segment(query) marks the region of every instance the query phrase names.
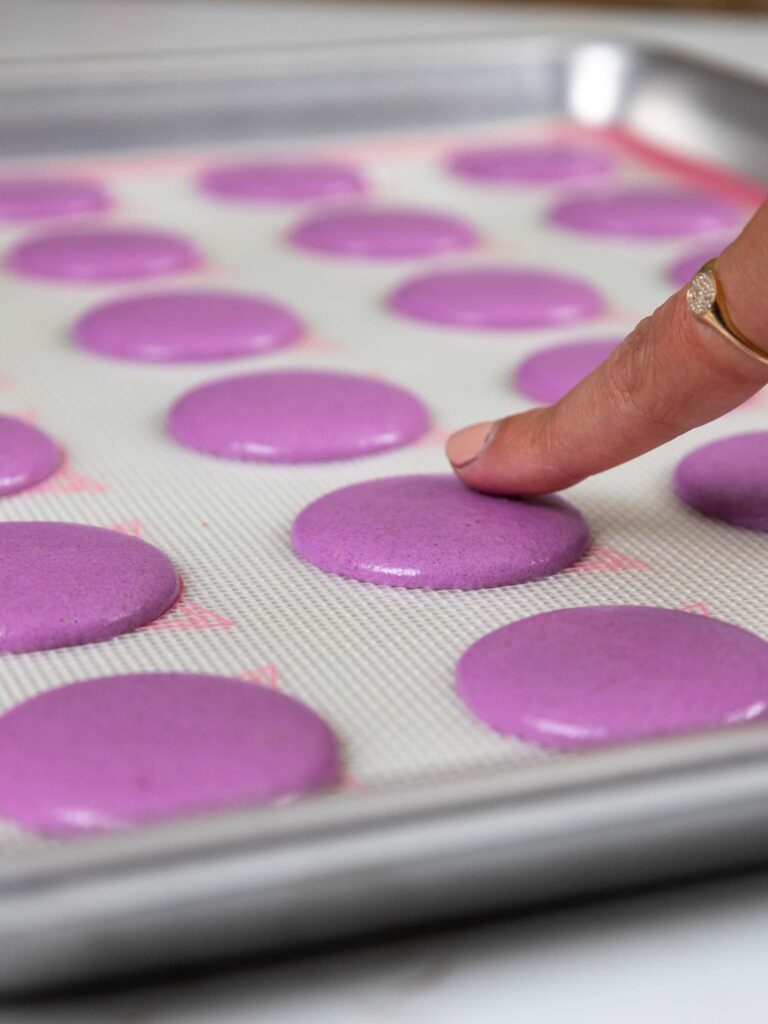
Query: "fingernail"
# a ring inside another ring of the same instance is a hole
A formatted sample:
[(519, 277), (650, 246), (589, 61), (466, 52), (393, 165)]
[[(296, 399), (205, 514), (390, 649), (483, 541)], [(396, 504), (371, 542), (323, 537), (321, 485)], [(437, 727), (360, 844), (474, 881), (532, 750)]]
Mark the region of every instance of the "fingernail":
[(446, 444), (446, 452), (449, 460), (455, 469), (463, 469), (475, 461), (491, 443), (495, 435), (499, 421), (493, 422), (488, 421), (467, 427), (451, 435)]

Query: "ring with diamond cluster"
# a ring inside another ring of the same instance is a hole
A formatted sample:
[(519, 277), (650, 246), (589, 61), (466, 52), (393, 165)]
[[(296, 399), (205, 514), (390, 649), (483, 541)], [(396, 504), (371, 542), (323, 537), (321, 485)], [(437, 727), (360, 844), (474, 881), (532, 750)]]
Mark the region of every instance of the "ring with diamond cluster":
[(729, 315), (723, 289), (715, 269), (715, 260), (709, 260), (694, 276), (687, 289), (687, 302), (690, 312), (698, 319), (706, 323), (732, 344), (753, 358), (768, 366), (768, 354), (743, 335), (735, 326)]

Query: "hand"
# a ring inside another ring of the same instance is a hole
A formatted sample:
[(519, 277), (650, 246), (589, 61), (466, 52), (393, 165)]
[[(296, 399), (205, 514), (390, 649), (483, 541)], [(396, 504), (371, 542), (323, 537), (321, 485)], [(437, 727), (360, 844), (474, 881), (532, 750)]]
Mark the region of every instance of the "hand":
[[(454, 433), (447, 442), (447, 455), (459, 477), (470, 487), (496, 494), (532, 495), (564, 489), (589, 476), (621, 464), (735, 408), (768, 383), (768, 367), (749, 357), (689, 313), (683, 288), (637, 326), (607, 360), (553, 406), (538, 408), (497, 421), (476, 424)], [(745, 336), (768, 353), (768, 202), (763, 205), (738, 238), (719, 255), (716, 266), (733, 322)]]

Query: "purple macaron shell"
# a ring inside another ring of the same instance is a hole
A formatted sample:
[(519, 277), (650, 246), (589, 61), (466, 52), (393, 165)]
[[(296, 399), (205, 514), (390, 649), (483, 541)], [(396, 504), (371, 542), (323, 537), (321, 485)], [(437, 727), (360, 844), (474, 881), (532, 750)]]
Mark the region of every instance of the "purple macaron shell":
[(333, 785), (339, 774), (339, 759), (334, 735), (317, 714), (296, 700), (256, 684), (219, 676), (172, 673), (152, 673), (87, 679), (39, 694), (0, 716), (0, 814), (31, 830), (53, 835), (115, 828), (192, 813), (284, 800)]
[(0, 497), (10, 495), (24, 490), (48, 478), (59, 468), (62, 460), (62, 452), (48, 436), (36, 427), (15, 418), (0, 415)]
[(550, 211), (549, 217), (552, 223), (573, 230), (590, 234), (642, 239), (660, 239), (681, 237), (709, 231), (728, 228), (737, 224), (740, 218), (739, 211), (729, 202), (715, 193), (699, 192), (687, 188), (667, 187), (634, 186), (568, 197), (557, 202)]
[(524, 500), (496, 497), (469, 490), (451, 475), (414, 475), (371, 480), (328, 493), (305, 508), (294, 521), (291, 541), (296, 555), (326, 572), (378, 585), (425, 589), (477, 589), (521, 583), (557, 572), (579, 559), (589, 542), (587, 523), (574, 507), (556, 497)]
[(603, 310), (603, 301), (598, 291), (581, 279), (549, 271), (503, 267), (486, 267), (460, 270), (434, 272), (411, 279), (396, 289), (388, 301), (392, 309), (408, 318), (439, 324), (471, 329), (496, 330), (569, 325), (595, 316)]
[(95, 181), (77, 178), (52, 177), (48, 178), (28, 177), (24, 178), (0, 178), (0, 221), (21, 222), (66, 216), (74, 216), (100, 212), (112, 206), (110, 196), (101, 184)]
[(289, 235), (292, 243), (301, 248), (331, 256), (364, 259), (398, 259), (433, 255), (465, 249), (476, 244), (478, 237), (473, 229), (461, 219), (447, 214), (403, 207), (378, 207), (366, 208), (359, 207), (348, 209), (335, 209), (318, 213), (296, 226)]
[(170, 607), (179, 593), (179, 579), (171, 561), (161, 551), (142, 540), (107, 529), (68, 523), (46, 522), (0, 522), (0, 653), (17, 653), (104, 641), (152, 621)]
[(270, 462), (318, 462), (362, 456), (408, 444), (425, 433), (431, 422), (425, 405), (407, 390), (378, 379), (330, 371), (288, 370), (250, 374), (220, 380), (187, 392), (173, 406), (168, 417), (168, 430), (179, 443), (190, 448), (224, 458)]
[(489, 184), (504, 184), (545, 185), (577, 180), (603, 175), (613, 168), (615, 162), (608, 153), (594, 148), (566, 143), (541, 143), (521, 145), (496, 146), (463, 150), (455, 153), (449, 158), (448, 167), (452, 172), (460, 177)]
[(764, 717), (768, 709), (768, 643), (735, 625), (691, 613), (660, 608), (627, 605), (560, 609), (520, 620), (487, 634), (467, 649), (458, 663), (456, 677), (459, 696), (474, 715), (497, 732), (565, 750), (641, 739), (662, 734), (705, 729)]
[(89, 228), (40, 234), (19, 242), (9, 252), (6, 263), (10, 270), (24, 276), (49, 280), (94, 283), (150, 278), (190, 269), (200, 264), (200, 257), (192, 244), (182, 237), (166, 232), (129, 228), (93, 229)]
[(524, 360), (514, 371), (513, 384), (519, 391), (538, 402), (545, 403), (555, 403), (600, 365), (619, 343), (620, 339), (589, 339), (574, 341), (541, 349)]
[(76, 343), (89, 351), (115, 358), (151, 362), (173, 362), (222, 359), (261, 353), (284, 347), (298, 340), (304, 331), (300, 320), (286, 308), (272, 301), (254, 296), (220, 291), (179, 291), (159, 294), (141, 295), (105, 303), (86, 312), (75, 324), (73, 332)]
[(678, 496), (690, 506), (707, 516), (723, 520), (733, 525), (768, 533), (768, 430), (727, 437), (694, 450), (679, 463), (674, 474), (673, 485)]
[(283, 161), (253, 161), (209, 168), (200, 178), (199, 187), (207, 194), (225, 200), (244, 202), (288, 202), (329, 199), (362, 194), (366, 189), (365, 180), (356, 167), (347, 164), (319, 161)]

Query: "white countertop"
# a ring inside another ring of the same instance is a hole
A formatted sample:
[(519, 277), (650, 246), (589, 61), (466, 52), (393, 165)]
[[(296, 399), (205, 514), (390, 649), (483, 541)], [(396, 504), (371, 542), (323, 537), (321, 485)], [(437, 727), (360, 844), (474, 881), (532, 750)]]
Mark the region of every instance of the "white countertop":
[(409, 939), (360, 945), (357, 950), (347, 950), (88, 996), (0, 1009), (2, 1024), (407, 1024), (679, 1024), (764, 1024), (766, 1017), (764, 982), (768, 913), (768, 877), (711, 883), (582, 907), (525, 915), (504, 923), (472, 926)]
[[(460, 1024), (587, 1022), (591, 1024), (629, 1024), (668, 1021), (678, 1024), (763, 1024), (768, 1016), (763, 984), (768, 938), (768, 876), (753, 876), (574, 908), (524, 915), (503, 923), (479, 925), (260, 966), (52, 1002), (0, 1007), (1, 1024), (256, 1024), (378, 1024), (382, 1022)], [(158, 51), (494, 31), (567, 30), (639, 34), (768, 73), (768, 17), (723, 16), (664, 11), (622, 12), (481, 4), (359, 3), (262, 3), (227, 0), (0, 0), (0, 52), (6, 58)]]

